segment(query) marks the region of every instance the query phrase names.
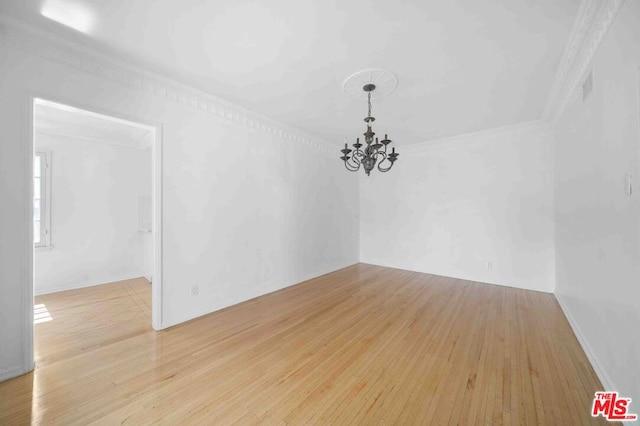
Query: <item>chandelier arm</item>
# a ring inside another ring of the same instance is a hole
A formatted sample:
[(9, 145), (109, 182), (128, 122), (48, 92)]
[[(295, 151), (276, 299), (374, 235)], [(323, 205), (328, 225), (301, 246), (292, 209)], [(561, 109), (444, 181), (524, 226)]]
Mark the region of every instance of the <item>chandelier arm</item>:
[(344, 160), (345, 166), (349, 171), (358, 171), (360, 167), (361, 163), (360, 159), (357, 152), (354, 152), (350, 163), (349, 160)]
[(378, 151), (377, 155), (381, 156), (382, 158), (379, 162), (378, 164), (380, 164), (386, 160), (388, 160), (388, 157), (386, 152), (384, 151)]
[[(381, 151), (379, 154), (380, 156), (381, 154), (384, 158), (379, 162), (378, 161), (377, 167), (380, 172), (385, 172), (389, 171), (392, 167), (393, 166), (393, 162), (390, 162), (386, 153)], [(389, 161), (390, 163), (391, 164), (387, 167), (381, 167), (384, 161)], [(386, 150), (386, 145), (385, 148)]]
[(379, 171), (384, 173), (390, 171), (393, 166), (393, 163), (391, 163), (388, 167), (384, 168), (380, 167), (380, 164), (378, 164), (378, 169)]
[(346, 169), (352, 172), (354, 172), (358, 171), (360, 167), (360, 163), (357, 163), (357, 166), (349, 163), (346, 159), (344, 162)]

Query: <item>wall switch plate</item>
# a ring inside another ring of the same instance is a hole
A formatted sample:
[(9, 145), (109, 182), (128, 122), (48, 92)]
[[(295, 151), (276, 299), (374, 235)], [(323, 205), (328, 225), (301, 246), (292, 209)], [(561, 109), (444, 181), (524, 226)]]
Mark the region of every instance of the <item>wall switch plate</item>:
[(197, 284), (193, 284), (191, 287), (191, 296), (197, 296), (199, 293), (199, 289)]
[(633, 191), (633, 187), (632, 183), (633, 179), (633, 173), (629, 172), (628, 172), (626, 177), (625, 184), (625, 191), (628, 196), (631, 196)]
[(486, 267), (489, 271), (490, 270), (493, 268), (493, 263), (491, 261), (487, 261), (489, 262), (486, 262)]

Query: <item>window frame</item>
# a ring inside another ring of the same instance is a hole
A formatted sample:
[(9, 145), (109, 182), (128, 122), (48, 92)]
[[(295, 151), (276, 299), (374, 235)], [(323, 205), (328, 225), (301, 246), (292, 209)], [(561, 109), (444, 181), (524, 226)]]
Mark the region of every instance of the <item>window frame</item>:
[[(51, 153), (46, 151), (34, 151), (34, 165), (33, 182), (34, 186), (33, 209), (35, 209), (35, 188), (36, 170), (35, 159), (40, 157), (40, 186), (40, 230), (39, 241), (36, 243), (35, 226), (34, 229), (34, 237), (33, 239), (35, 248), (51, 248)], [(35, 225), (35, 217), (33, 221)]]

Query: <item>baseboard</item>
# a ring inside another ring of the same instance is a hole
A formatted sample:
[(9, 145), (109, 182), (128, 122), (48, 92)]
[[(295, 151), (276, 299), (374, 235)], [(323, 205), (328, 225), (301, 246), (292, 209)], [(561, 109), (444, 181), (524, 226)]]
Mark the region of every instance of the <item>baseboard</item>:
[(163, 330), (198, 318), (254, 299), (260, 297), (267, 295), (304, 282), (336, 271), (360, 263), (356, 260), (352, 261), (338, 263), (319, 271), (315, 271), (298, 278), (293, 282), (284, 283), (275, 289), (256, 294), (246, 298), (235, 300), (229, 303), (225, 303), (194, 314), (185, 316), (163, 324), (162, 325)]
[(283, 288), (289, 287), (303, 282), (309, 280), (334, 272), (347, 267), (355, 265), (359, 263), (357, 260), (353, 262), (343, 262), (332, 266), (328, 268), (324, 268), (320, 271), (316, 271), (305, 275), (294, 282), (284, 286)]
[(549, 294), (553, 294), (553, 291), (545, 288), (536, 288), (529, 286), (523, 285), (505, 284), (500, 282), (487, 280), (486, 278), (480, 278), (462, 274), (451, 274), (438, 271), (431, 271), (415, 269), (402, 266), (387, 264), (378, 262), (374, 262), (366, 260), (360, 260), (361, 263), (390, 268), (432, 275), (440, 276), (450, 278), (478, 283), (519, 289), (540, 292)]
[(555, 297), (576, 337), (587, 357), (591, 365), (604, 388), (603, 391), (615, 391), (618, 389), (614, 386), (613, 382), (605, 371), (583, 334), (578, 324), (569, 309), (567, 304), (559, 294), (554, 294)]
[(79, 283), (68, 284), (45, 288), (46, 289), (35, 289), (35, 295), (37, 296), (63, 291), (65, 291), (83, 288), (112, 283), (115, 282), (139, 278), (143, 276), (141, 273), (136, 275), (132, 275), (118, 276), (107, 279), (96, 281), (91, 282)]
[(10, 367), (4, 371), (0, 372), (0, 382), (2, 382), (22, 375), (27, 373), (31, 371), (32, 370), (27, 370), (26, 372), (22, 366), (13, 366), (15, 367)]

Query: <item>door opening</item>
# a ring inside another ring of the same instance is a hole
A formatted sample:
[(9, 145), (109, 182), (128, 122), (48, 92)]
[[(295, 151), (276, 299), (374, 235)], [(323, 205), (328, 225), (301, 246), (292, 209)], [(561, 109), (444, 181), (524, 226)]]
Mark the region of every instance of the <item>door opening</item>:
[(35, 360), (40, 360), (46, 353), (47, 361), (65, 356), (64, 352), (85, 351), (102, 344), (101, 339), (113, 339), (116, 335), (161, 328), (160, 183), (160, 144), (157, 127), (35, 98), (33, 104), (33, 230)]

